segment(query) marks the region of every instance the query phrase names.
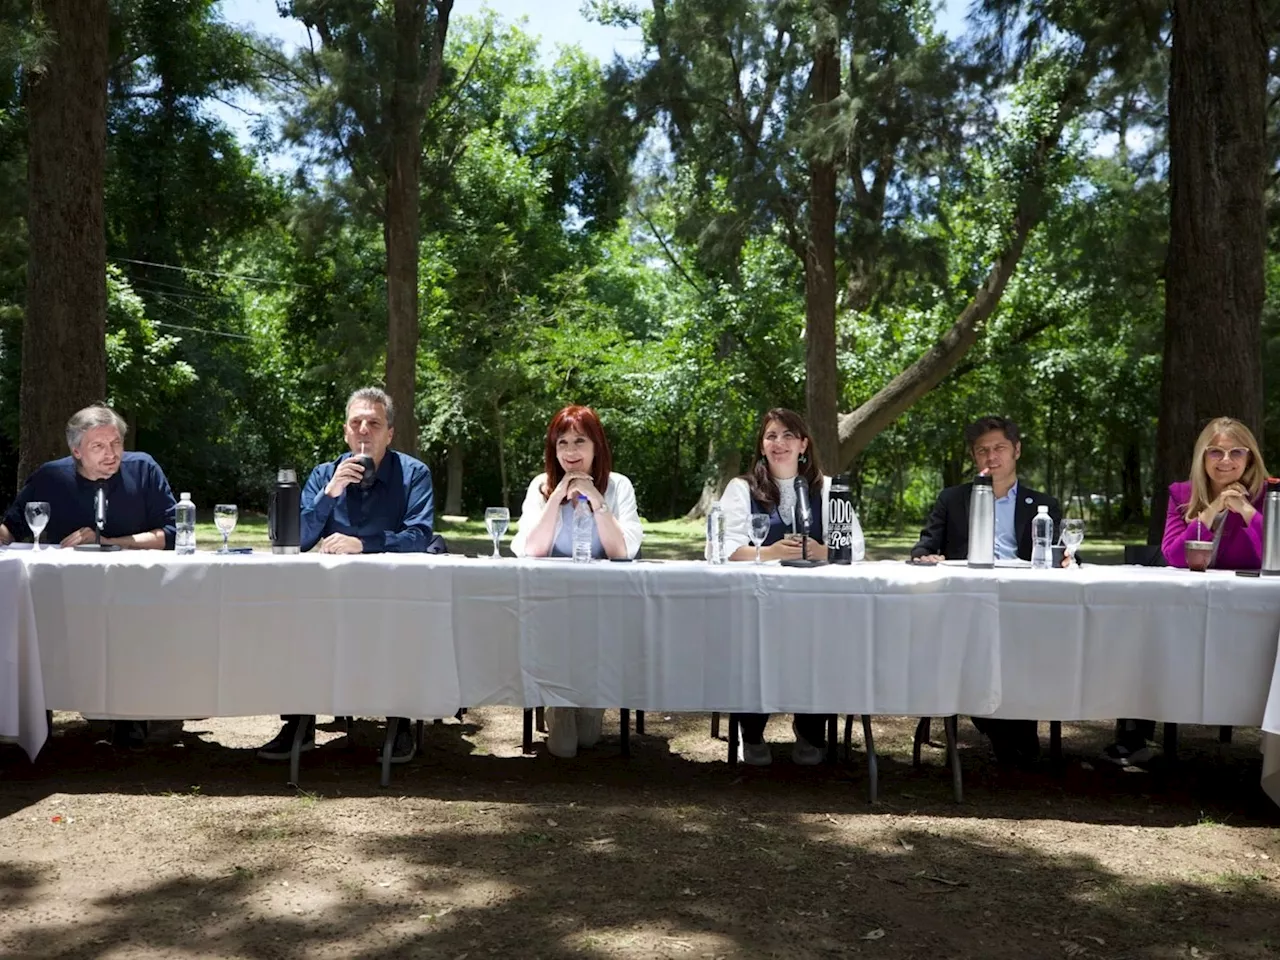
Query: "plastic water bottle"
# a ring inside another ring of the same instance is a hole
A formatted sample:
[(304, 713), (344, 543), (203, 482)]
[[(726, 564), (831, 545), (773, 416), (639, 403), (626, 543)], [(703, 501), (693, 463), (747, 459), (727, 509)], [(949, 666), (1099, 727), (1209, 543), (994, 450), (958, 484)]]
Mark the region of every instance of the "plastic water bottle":
[(1053, 533), (1053, 521), (1048, 512), (1048, 506), (1040, 505), (1035, 516), (1032, 520), (1032, 547), (1031, 566), (1035, 569), (1049, 569), (1051, 565)]
[(175, 521), (176, 529), (175, 552), (180, 555), (194, 554), (196, 550), (196, 535), (195, 531), (196, 509), (189, 493), (183, 492), (175, 509)]
[(579, 494), (574, 506), (573, 517), (572, 543), (573, 547), (573, 561), (578, 562), (589, 562), (592, 558), (592, 547), (594, 528), (594, 519), (588, 498), (584, 495)]
[(707, 516), (707, 537), (706, 558), (712, 564), (724, 564), (727, 559), (725, 553), (725, 524), (723, 508), (720, 502), (716, 501), (710, 506)]

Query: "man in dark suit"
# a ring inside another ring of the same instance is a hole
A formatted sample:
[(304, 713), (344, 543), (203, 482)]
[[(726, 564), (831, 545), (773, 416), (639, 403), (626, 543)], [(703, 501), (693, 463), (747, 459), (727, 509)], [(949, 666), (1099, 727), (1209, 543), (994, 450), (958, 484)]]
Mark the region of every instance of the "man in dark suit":
[[(995, 555), (996, 559), (1031, 558), (1031, 521), (1040, 505), (1046, 505), (1056, 530), (1060, 529), (1062, 517), (1057, 499), (1018, 483), (1017, 463), (1021, 455), (1021, 439), (1017, 425), (1007, 418), (991, 416), (980, 419), (965, 429), (966, 444), (979, 471), (991, 477), (995, 501)], [(911, 551), (911, 559), (917, 563), (967, 559), (968, 553), (969, 504), (972, 482), (945, 488), (939, 495), (918, 541)], [(974, 717), (974, 725), (990, 739), (1000, 762), (1017, 764), (1032, 761), (1039, 755), (1039, 741), (1036, 722), (1032, 720), (1000, 720)]]

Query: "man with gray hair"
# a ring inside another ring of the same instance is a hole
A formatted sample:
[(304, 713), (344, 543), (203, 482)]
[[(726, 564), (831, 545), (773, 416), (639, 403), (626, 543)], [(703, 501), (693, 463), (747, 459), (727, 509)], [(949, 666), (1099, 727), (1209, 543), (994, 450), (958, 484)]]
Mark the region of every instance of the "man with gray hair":
[[(71, 456), (43, 464), (28, 479), (0, 525), (0, 545), (32, 538), (24, 513), (27, 503), (48, 502), (48, 523), (42, 534), (47, 541), (67, 548), (94, 542), (98, 534), (95, 524), (95, 498), (100, 489), (105, 495), (108, 506), (100, 542), (128, 549), (173, 549), (175, 534), (175, 499), (163, 470), (149, 454), (123, 450), (127, 424), (115, 411), (104, 405), (93, 405), (76, 412), (68, 421), (65, 434)], [(144, 722), (118, 720), (113, 723), (113, 743), (133, 749), (145, 748), (146, 730)]]
[[(443, 540), (433, 532), (434, 514), (432, 478), (428, 466), (413, 457), (389, 448), (394, 436), (394, 406), (390, 397), (378, 387), (366, 387), (351, 393), (345, 410), (344, 437), (349, 450), (334, 461), (318, 465), (311, 474), (301, 496), (301, 547), (304, 552), (317, 547), (321, 553), (344, 554), (406, 552), (443, 552)], [(300, 749), (314, 749), (314, 717), (284, 716), (285, 726), (273, 740), (258, 751), (260, 759), (288, 760), (299, 724), (306, 724)], [(405, 718), (389, 718), (399, 724), (392, 751), (392, 763), (409, 762), (417, 750)]]
[(24, 516), (27, 503), (43, 501), (49, 503), (49, 519), (42, 538), (65, 548), (93, 542), (97, 534), (94, 510), (96, 492), (101, 488), (106, 494), (108, 506), (101, 542), (131, 549), (172, 549), (175, 536), (175, 500), (166, 476), (153, 458), (145, 453), (123, 450), (127, 425), (115, 411), (104, 405), (93, 405), (76, 412), (67, 423), (66, 436), (70, 456), (41, 465), (28, 479), (0, 525), (0, 545), (33, 538)]

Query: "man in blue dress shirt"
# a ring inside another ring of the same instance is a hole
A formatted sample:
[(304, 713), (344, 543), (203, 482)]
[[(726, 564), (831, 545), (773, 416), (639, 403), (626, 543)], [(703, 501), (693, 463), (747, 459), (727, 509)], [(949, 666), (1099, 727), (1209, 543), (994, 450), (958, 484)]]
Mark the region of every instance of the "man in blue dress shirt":
[(28, 479), (0, 525), (0, 544), (34, 539), (24, 514), (27, 503), (43, 501), (49, 504), (48, 524), (42, 533), (42, 541), (68, 547), (94, 542), (97, 533), (94, 523), (94, 498), (99, 487), (105, 492), (108, 508), (101, 542), (131, 549), (172, 549), (175, 535), (175, 499), (161, 467), (147, 454), (122, 449), (128, 425), (111, 408), (97, 404), (78, 411), (68, 422), (65, 435), (72, 455), (40, 465)]
[[(0, 525), (0, 545), (33, 538), (24, 513), (28, 503), (41, 501), (49, 503), (48, 522), (41, 539), (67, 548), (94, 542), (97, 535), (95, 524), (95, 496), (100, 488), (108, 501), (101, 542), (129, 549), (173, 549), (175, 534), (175, 500), (166, 476), (155, 460), (145, 453), (123, 451), (127, 425), (117, 413), (105, 405), (94, 405), (76, 412), (67, 423), (66, 440), (72, 455), (43, 464), (29, 477)], [(113, 743), (135, 749), (145, 748), (146, 726), (142, 721), (114, 721)]]
[[(433, 532), (433, 487), (429, 468), (419, 460), (389, 448), (394, 436), (394, 408), (391, 398), (381, 389), (369, 387), (355, 391), (348, 400), (343, 434), (350, 451), (334, 461), (317, 466), (310, 475), (301, 498), (301, 550), (307, 551), (318, 546), (321, 553), (346, 554), (394, 552), (440, 552), (442, 541)], [(299, 724), (306, 723), (301, 750), (314, 749), (314, 716), (282, 716), (285, 724), (279, 735), (257, 752), (261, 759), (288, 759)], [(400, 719), (391, 762), (404, 763), (412, 759), (417, 749), (406, 719)], [(372, 458), (372, 481), (367, 481), (362, 455)]]

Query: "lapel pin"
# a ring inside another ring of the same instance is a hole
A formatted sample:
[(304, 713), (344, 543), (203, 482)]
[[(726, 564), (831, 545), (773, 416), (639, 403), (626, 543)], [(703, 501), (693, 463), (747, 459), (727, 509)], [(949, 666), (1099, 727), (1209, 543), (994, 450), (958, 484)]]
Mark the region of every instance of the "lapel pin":
[(1029, 497), (1025, 497), (1025, 503), (1029, 505), (1033, 504), (1033, 498)]

